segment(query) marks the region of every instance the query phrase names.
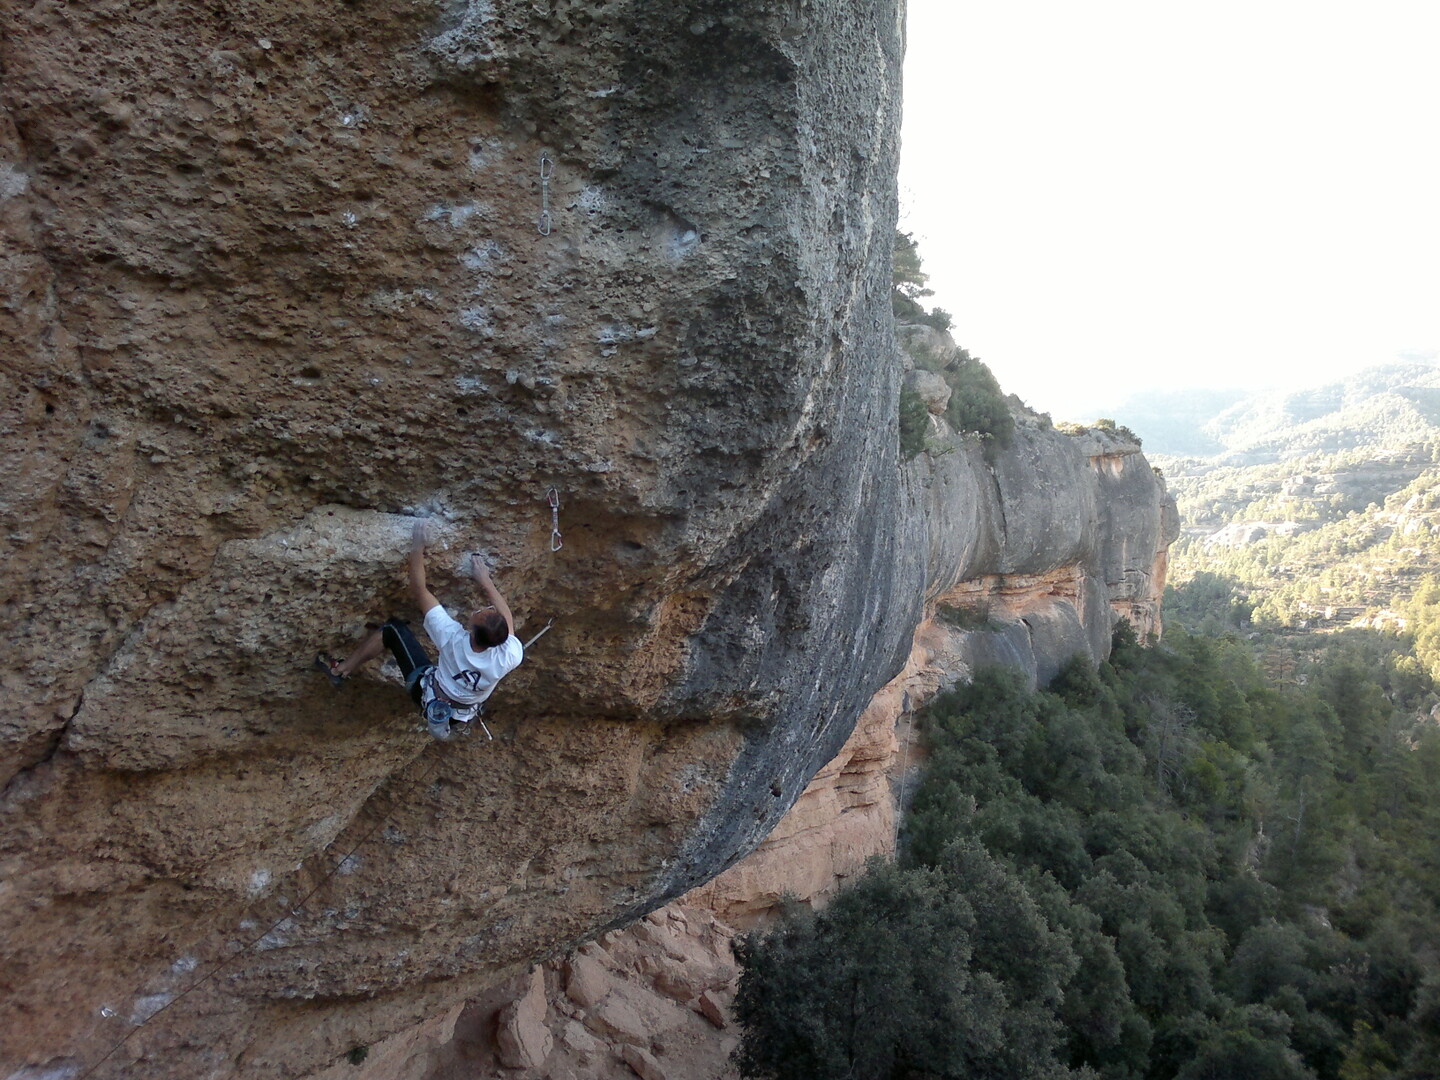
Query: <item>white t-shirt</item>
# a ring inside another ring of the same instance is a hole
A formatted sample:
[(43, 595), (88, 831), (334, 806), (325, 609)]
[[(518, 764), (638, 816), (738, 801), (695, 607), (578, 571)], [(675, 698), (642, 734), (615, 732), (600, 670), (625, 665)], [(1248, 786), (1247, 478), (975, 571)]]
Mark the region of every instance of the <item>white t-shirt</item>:
[(438, 651), (437, 669), (434, 676), (441, 692), (454, 702), (465, 705), (478, 705), (487, 699), (500, 679), (523, 661), (523, 644), (513, 633), (503, 643), (478, 652), (473, 649), (468, 628), (449, 615), (441, 605), (436, 605), (425, 615), (424, 628)]

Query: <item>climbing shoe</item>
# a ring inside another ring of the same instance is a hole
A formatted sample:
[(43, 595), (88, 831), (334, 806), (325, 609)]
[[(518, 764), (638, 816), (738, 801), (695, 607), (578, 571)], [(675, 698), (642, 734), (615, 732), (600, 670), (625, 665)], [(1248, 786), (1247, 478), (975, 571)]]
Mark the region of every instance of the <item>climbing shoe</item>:
[(337, 673), (340, 661), (334, 659), (327, 652), (319, 652), (316, 657), (313, 666), (325, 674), (332, 685), (338, 688), (344, 684), (346, 677)]

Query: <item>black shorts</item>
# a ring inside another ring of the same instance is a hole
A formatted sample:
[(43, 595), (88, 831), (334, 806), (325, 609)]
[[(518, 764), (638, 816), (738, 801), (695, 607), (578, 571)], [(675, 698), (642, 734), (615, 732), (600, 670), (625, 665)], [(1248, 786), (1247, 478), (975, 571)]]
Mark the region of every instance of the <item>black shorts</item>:
[(382, 625), (382, 641), (392, 652), (405, 678), (410, 695), (417, 706), (421, 704), (422, 695), (421, 678), (427, 670), (435, 666), (414, 633), (405, 621), (393, 618)]

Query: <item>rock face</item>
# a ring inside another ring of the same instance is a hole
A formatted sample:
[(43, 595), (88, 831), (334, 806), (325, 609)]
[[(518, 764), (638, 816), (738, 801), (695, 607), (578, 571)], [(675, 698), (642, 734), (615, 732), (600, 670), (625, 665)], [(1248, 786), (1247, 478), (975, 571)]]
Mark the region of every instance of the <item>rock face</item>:
[(449, 1017), (450, 1040), (438, 1046), (425, 1036), (435, 1025), (391, 1037), (372, 1047), (358, 1066), (345, 1062), (315, 1076), (314, 1080), (468, 1080), (477, 1077), (505, 1076), (521, 1080), (684, 1080), (735, 1080), (739, 1076), (727, 1061), (740, 1036), (729, 1014), (739, 972), (731, 947), (734, 932), (707, 911), (674, 902), (621, 931), (613, 931), (496, 989)]
[(906, 372), (903, 385), (906, 389), (913, 390), (922, 400), (928, 413), (935, 415), (943, 415), (952, 394), (951, 388), (939, 374), (921, 369), (917, 369)]
[[(1125, 618), (1143, 638), (1158, 638), (1168, 549), (1179, 531), (1174, 502), (1136, 447), (1103, 431), (1069, 435), (1049, 429), (1039, 418), (1019, 410), (1015, 447), (997, 454), (992, 470), (973, 441), (943, 455), (921, 455), (909, 468), (908, 479), (925, 502), (932, 554), (925, 609), (904, 668), (874, 694), (840, 753), (820, 770), (789, 812), (753, 854), (684, 898), (743, 929), (765, 921), (787, 896), (819, 907), (871, 857), (894, 851), (897, 819), (926, 756), (912, 714), (938, 692), (970, 677), (978, 664), (1007, 663), (1043, 684), (1074, 654), (1104, 658), (1116, 619)], [(1046, 523), (1043, 534), (1030, 526), (1036, 520)]]
[[(757, 845), (842, 745), (874, 692), (903, 669), (923, 607), (984, 576), (995, 597), (1024, 579), (1003, 649), (1043, 675), (1071, 646), (1103, 652), (1117, 583), (1141, 596), (1157, 548), (1157, 487), (1133, 449), (1027, 429), (992, 471), (974, 447), (902, 471), (894, 428), (899, 378), (888, 308), (901, 30), (898, 4), (529, 0), (65, 4), (0, 6), (0, 347), (5, 711), (1, 714), (0, 1075), (31, 1066), (74, 1077), (114, 1052), (96, 1075), (289, 1077), (350, 1068), (349, 1055), (398, 1033), (394, 1059), (445, 1044), (456, 1012), (555, 951), (632, 920), (713, 876)], [(440, 520), (431, 587), (454, 608), (472, 604), (461, 552), (488, 548), (526, 637), (555, 622), (492, 700), (493, 742), (429, 743), (400, 689), (368, 676), (335, 693), (308, 663), (405, 606), (402, 566), (412, 516)], [(546, 1055), (534, 1000), (511, 1018), (516, 1060)], [(552, 552), (548, 488), (558, 489), (564, 547)]]
[(1002, 661), (1033, 673), (1043, 685), (1072, 654), (1104, 657), (1116, 618), (1126, 617), (1144, 637), (1157, 637), (1168, 547), (1179, 531), (1173, 503), (1137, 446), (1102, 430), (1069, 435), (1054, 431), (1041, 419), (1019, 413), (1012, 447), (988, 466), (977, 451), (941, 456), (925, 479), (932, 525), (929, 592), (937, 609), (967, 612), (959, 627), (990, 631), (966, 634), (958, 643), (971, 664)]
[[(507, 1064), (513, 1018), (529, 1002), (534, 1039), (560, 1032), (560, 1052), (524, 1075), (555, 1077), (701, 1076), (729, 1080), (728, 1055), (737, 1043), (727, 1015), (737, 973), (730, 946), (731, 928), (750, 929), (769, 921), (787, 898), (819, 908), (872, 857), (894, 852), (897, 820), (925, 764), (926, 748), (916, 729), (914, 712), (940, 691), (970, 677), (977, 662), (1015, 663), (1037, 679), (1075, 651), (1098, 657), (1109, 647), (1086, 632), (1085, 619), (1127, 618), (1142, 635), (1157, 633), (1166, 551), (1175, 534), (1174, 507), (1138, 452), (1105, 434), (1062, 435), (1022, 413), (1023, 438), (1039, 446), (1043, 466), (1064, 473), (1084, 461), (1092, 491), (1072, 494), (1072, 506), (1095, 505), (1101, 516), (1096, 527), (1058, 529), (1054, 548), (1026, 574), (1005, 575), (994, 562), (978, 561), (963, 568), (964, 579), (953, 585), (954, 569), (936, 567), (925, 618), (914, 632), (911, 652), (902, 670), (873, 696), (839, 753), (821, 768), (783, 819), (752, 854), (681, 900), (542, 969), (550, 990), (543, 1016), (535, 1003), (536, 976), (515, 986), (510, 1005), (482, 1002), (469, 1006), (470, 1030), (436, 1056), (424, 1040), (406, 1061), (416, 1077), (433, 1080), (473, 1074), (495, 1059)], [(1026, 488), (1000, 488), (1000, 478), (1016, 473), (997, 467), (996, 502), (975, 501), (969, 514), (939, 502), (927, 510), (932, 524), (975, 531), (998, 505), (1020, 518), (1043, 512)], [(952, 454), (976, 455), (984, 468), (984, 452), (962, 440), (949, 454), (921, 457), (909, 469), (908, 481), (921, 490), (935, 490), (935, 478), (953, 467)], [(692, 1024), (683, 1031), (666, 999), (679, 1000), (712, 1021), (713, 1031)], [(387, 1069), (412, 1043), (404, 1033), (386, 1042)], [(1130, 486), (1118, 501), (1107, 497), (1120, 479)], [(1085, 606), (1092, 593), (1108, 600), (1096, 613)], [(1046, 637), (1036, 637), (1033, 627), (1060, 628)], [(499, 1009), (492, 1037), (484, 1018)], [(370, 1069), (356, 1080), (390, 1076)]]
[[(436, 1013), (564, 943), (631, 919), (712, 875), (768, 833), (903, 654), (920, 595), (897, 584), (896, 369), (887, 312), (902, 30), (898, 5), (634, 2), (325, 3), (265, 0), (242, 7), (117, 1), (81, 6), (46, 2), (0, 8), (0, 214), (4, 214), (4, 607), (8, 636), (0, 736), (5, 876), (3, 1063), (91, 1062), (120, 1036), (142, 999), (151, 1012), (277, 921), (378, 826), (313, 900), (116, 1051), (133, 1075), (297, 1075)], [(396, 688), (366, 679), (335, 695), (307, 664), (403, 605), (406, 516), (423, 510), (447, 522), (431, 583), (449, 604), (473, 603), (455, 568), (466, 548), (490, 549), (525, 636), (556, 622), (494, 701), (495, 743), (428, 744)], [(549, 486), (559, 488), (564, 548), (550, 553)]]
[(839, 753), (820, 770), (781, 822), (754, 852), (713, 880), (687, 894), (683, 902), (714, 912), (728, 925), (747, 931), (768, 920), (788, 895), (818, 908), (849, 878), (862, 870), (867, 858), (895, 850), (897, 798), (903, 772), (922, 763), (906, 714), (932, 693), (937, 683), (919, 646), (903, 671), (877, 693)]

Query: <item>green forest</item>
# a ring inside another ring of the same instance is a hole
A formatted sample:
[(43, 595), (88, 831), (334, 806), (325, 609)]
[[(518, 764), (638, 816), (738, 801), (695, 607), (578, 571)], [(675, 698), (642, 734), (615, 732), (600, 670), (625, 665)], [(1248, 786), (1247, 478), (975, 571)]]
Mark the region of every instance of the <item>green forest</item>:
[(1246, 618), (1262, 629), (1300, 628), (1351, 623), (1358, 618), (1393, 622), (1426, 574), (1440, 573), (1440, 444), (1422, 444), (1382, 454), (1354, 452), (1269, 466), (1223, 467), (1166, 473), (1187, 529), (1170, 553), (1180, 580), (1203, 574), (1228, 581), (1238, 599), (1248, 602)]
[[(1043, 691), (1029, 691), (1015, 673), (993, 668), (929, 705), (921, 717), (931, 753), (894, 861), (880, 861), (818, 914), (800, 909), (739, 946), (743, 971), (736, 1008), (745, 1036), (735, 1058), (744, 1076), (760, 1078), (1113, 1078), (1117, 1080), (1419, 1080), (1440, 1077), (1440, 730), (1431, 718), (1436, 686), (1403, 637), (1361, 631), (1313, 636), (1276, 666), (1263, 644), (1231, 633), (1191, 633), (1176, 622), (1155, 647), (1141, 647), (1122, 625), (1111, 658), (1097, 670), (1078, 657)], [(1197, 611), (1233, 597), (1187, 598)]]

